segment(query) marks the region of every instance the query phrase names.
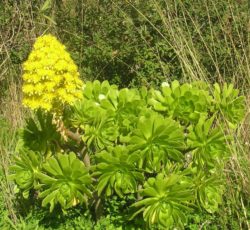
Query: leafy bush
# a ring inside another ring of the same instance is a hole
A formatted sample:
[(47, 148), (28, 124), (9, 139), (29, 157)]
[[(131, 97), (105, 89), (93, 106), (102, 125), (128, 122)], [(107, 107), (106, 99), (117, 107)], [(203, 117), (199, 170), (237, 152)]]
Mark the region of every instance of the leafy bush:
[[(192, 77), (189, 69), (195, 69), (196, 79), (203, 72), (212, 81), (224, 79), (232, 80), (240, 77), (242, 82), (248, 82), (243, 76), (247, 77), (247, 73), (235, 67), (242, 62), (241, 55), (245, 56), (244, 49), (248, 47), (247, 36), (247, 2), (243, 1), (211, 0), (198, 2), (194, 0), (153, 1), (149, 0), (146, 5), (143, 1), (125, 1), (121, 0), (115, 1), (107, 0), (103, 1), (84, 1), (69, 13), (69, 8), (61, 3), (54, 18), (57, 23), (57, 27), (64, 42), (68, 44), (83, 76), (90, 80), (99, 79), (100, 81), (107, 80), (120, 86), (147, 86), (154, 85), (158, 86), (166, 79), (180, 79)], [(65, 23), (69, 29), (69, 31), (65, 31)]]
[[(159, 90), (142, 88), (138, 89), (121, 89), (106, 82), (95, 81), (86, 83), (83, 90), (83, 99), (77, 102), (70, 108), (65, 107), (65, 111), (62, 122), (67, 125), (68, 130), (78, 130), (77, 134), (81, 139), (81, 143), (75, 140), (68, 141), (57, 139), (57, 148), (50, 148), (50, 154), (46, 154), (45, 147), (32, 150), (33, 142), (49, 145), (55, 135), (54, 131), (49, 136), (46, 129), (32, 129), (32, 142), (29, 142), (29, 135), (20, 135), (21, 142), (26, 144), (19, 146), (19, 151), (12, 169), (12, 177), (25, 197), (37, 201), (42, 201), (41, 205), (45, 207), (50, 203), (50, 211), (59, 206), (65, 213), (72, 207), (85, 203), (94, 216), (98, 217), (107, 214), (107, 201), (116, 196), (125, 201), (124, 205), (126, 212), (123, 218), (132, 221), (136, 215), (145, 221), (146, 226), (141, 222), (140, 227), (171, 229), (175, 227), (183, 228), (188, 222), (187, 215), (195, 210), (199, 210), (214, 213), (218, 211), (222, 201), (222, 197), (226, 182), (224, 177), (223, 170), (230, 156), (227, 143), (235, 141), (226, 131), (228, 127), (234, 130), (244, 115), (244, 97), (238, 95), (231, 85), (225, 85), (223, 89), (230, 89), (223, 92), (216, 83), (213, 87), (204, 87), (204, 83), (198, 82), (180, 85), (176, 80), (169, 85), (164, 83)], [(52, 116), (47, 112), (37, 111), (37, 116), (42, 117), (46, 120), (48, 127), (52, 126), (52, 120), (45, 118)], [(228, 98), (234, 98), (229, 107), (223, 107), (222, 102)], [(30, 121), (21, 133), (26, 133), (30, 125)]]

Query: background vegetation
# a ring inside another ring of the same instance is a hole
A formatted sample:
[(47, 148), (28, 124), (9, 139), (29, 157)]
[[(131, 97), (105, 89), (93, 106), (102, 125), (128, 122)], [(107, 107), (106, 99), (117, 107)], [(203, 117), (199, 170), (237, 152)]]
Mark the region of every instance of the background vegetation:
[(0, 3), (0, 109), (1, 113), (0, 140), (1, 169), (0, 173), (2, 190), (0, 194), (0, 227), (8, 229), (35, 229), (39, 222), (40, 228), (91, 229), (94, 224), (96, 229), (112, 229), (112, 223), (123, 225), (119, 207), (120, 199), (110, 204), (110, 214), (96, 224), (90, 219), (87, 212), (84, 216), (80, 210), (73, 211), (66, 217), (49, 215), (46, 210), (34, 210), (30, 213), (25, 212), (26, 203), (22, 208), (14, 194), (14, 188), (7, 178), (8, 172), (15, 146), (17, 131), (22, 124), (28, 113), (22, 108), (20, 91), (22, 70), (21, 65), (27, 58), (36, 37), (46, 33), (51, 33), (55, 35), (65, 44), (79, 68), (83, 80), (105, 79), (122, 87), (159, 86), (162, 82), (177, 79), (182, 82), (190, 82), (196, 80), (202, 80), (210, 82), (233, 82), (247, 98), (247, 107), (248, 111), (242, 124), (235, 135), (237, 146), (230, 146), (233, 156), (225, 171), (228, 179), (228, 188), (224, 198), (225, 202), (218, 214), (212, 216), (206, 213), (194, 213), (190, 218), (190, 229), (226, 229), (227, 225), (234, 229), (249, 229), (250, 209), (249, 199), (250, 191), (250, 144), (250, 117), (249, 113), (250, 101), (249, 32), (250, 34), (249, 8), (247, 0), (157, 0), (148, 0), (146, 5), (144, 0), (101, 0), (53, 0), (25, 0), (21, 1), (3, 0)]

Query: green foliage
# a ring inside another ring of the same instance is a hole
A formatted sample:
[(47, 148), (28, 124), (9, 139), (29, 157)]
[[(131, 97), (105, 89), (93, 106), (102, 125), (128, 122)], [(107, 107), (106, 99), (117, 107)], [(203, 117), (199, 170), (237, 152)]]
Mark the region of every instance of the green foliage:
[[(49, 114), (44, 114), (43, 121), (41, 115), (37, 114), (39, 122), (43, 128), (39, 130), (36, 125), (27, 124), (27, 129), (39, 134), (42, 148), (39, 148), (39, 140), (32, 135), (29, 143), (29, 135), (20, 135), (21, 141), (27, 145), (20, 145), (19, 150), (25, 149), (26, 154), (20, 151), (13, 167), (16, 170), (12, 176), (21, 192), (27, 194), (31, 190), (35, 190), (38, 195), (34, 200), (40, 200), (43, 207), (50, 205), (50, 211), (54, 213), (61, 208), (66, 216), (66, 211), (76, 206), (84, 204), (97, 218), (105, 212), (109, 216), (108, 208), (113, 197), (119, 197), (121, 205), (113, 204), (109, 209), (123, 210), (122, 215), (113, 220), (116, 228), (121, 227), (125, 229), (123, 222), (131, 222), (139, 228), (162, 229), (184, 228), (188, 223), (187, 215), (195, 210), (198, 212), (217, 213), (223, 203), (222, 195), (225, 189), (225, 179), (222, 174), (230, 155), (227, 144), (234, 141), (227, 128), (236, 128), (228, 125), (227, 120), (219, 124), (215, 119), (218, 115), (217, 104), (221, 103), (207, 84), (199, 82), (181, 84), (175, 80), (170, 86), (165, 83), (160, 90), (150, 89), (121, 89), (106, 82), (95, 81), (86, 83), (83, 90), (83, 99), (67, 110), (66, 115), (62, 118), (68, 127), (66, 129), (77, 130), (81, 138), (81, 143), (77, 145), (69, 141), (65, 143), (58, 136)], [(240, 121), (238, 108), (244, 108), (244, 98), (236, 95), (234, 90), (229, 90), (227, 98), (234, 98), (238, 105), (229, 111), (233, 117), (238, 117), (236, 125)], [(56, 138), (57, 148), (50, 147)], [(38, 153), (31, 150), (33, 145), (37, 147)], [(49, 147), (51, 154), (44, 154)], [(48, 124), (50, 132), (45, 131)], [(58, 153), (61, 150), (64, 154)]]
[(144, 188), (142, 192), (144, 199), (135, 203), (136, 204), (131, 205), (137, 207), (144, 206), (135, 213), (137, 214), (143, 211), (143, 216), (150, 226), (156, 224), (164, 229), (173, 229), (174, 226), (183, 227), (183, 224), (186, 223), (186, 218), (184, 212), (187, 208), (188, 204), (193, 198), (193, 192), (190, 183), (187, 182), (183, 176), (174, 174), (167, 176), (162, 175), (164, 174), (158, 174), (156, 178), (149, 178), (147, 182), (144, 184)]
[(184, 84), (180, 85), (178, 81), (173, 81), (169, 87), (168, 83), (162, 83), (161, 91), (157, 90), (151, 90), (151, 97), (148, 104), (152, 105), (155, 110), (164, 114), (172, 117), (179, 120), (185, 124), (191, 123), (196, 123), (200, 117), (207, 115), (211, 102), (211, 97), (206, 90), (200, 90), (199, 84)]
[[(112, 1), (91, 1), (85, 0), (78, 5), (73, 1), (55, 6), (56, 15), (53, 16), (57, 24), (56, 28), (62, 39), (70, 48), (83, 76), (90, 80), (97, 79), (101, 81), (107, 80), (120, 86), (159, 86), (166, 78), (171, 80), (185, 78), (189, 74), (188, 70), (198, 64), (211, 81), (216, 78), (231, 81), (240, 71), (240, 78), (242, 82), (247, 82), (247, 72), (239, 70), (236, 66), (242, 66), (241, 58), (244, 54), (244, 48), (248, 48), (247, 31), (248, 16), (247, 7), (247, 1), (219, 0), (200, 1), (190, 0), (179, 1), (175, 0), (167, 2), (163, 0), (156, 1), (150, 0), (145, 4), (141, 1), (127, 1), (122, 0)], [(195, 60), (190, 62), (189, 67), (185, 62), (186, 58), (192, 60), (193, 56)], [(200, 68), (195, 71), (200, 72)]]
[(92, 146), (96, 149), (102, 149), (107, 146), (111, 146), (116, 140), (118, 136), (118, 129), (112, 118), (108, 116), (104, 116), (103, 114), (98, 114), (100, 115), (96, 115), (95, 119), (91, 125), (85, 125), (84, 128), (85, 133), (83, 137), (82, 138), (85, 143), (86, 141), (86, 143), (88, 147), (92, 147)]
[(143, 220), (142, 218), (136, 218), (136, 220), (132, 222), (128, 220), (131, 216), (131, 207), (128, 205), (133, 203), (137, 200), (134, 194), (130, 194), (128, 195), (124, 195), (122, 198), (118, 196), (114, 195), (113, 195), (111, 200), (109, 197), (105, 197), (104, 204), (105, 206), (104, 211), (106, 218), (109, 218), (110, 222), (114, 223), (117, 228), (126, 229), (144, 229), (144, 225)]
[[(83, 37), (74, 37), (74, 46), (72, 46), (73, 53), (77, 59), (78, 65), (83, 67), (80, 71), (91, 80), (97, 78), (102, 81), (106, 79), (113, 83), (123, 86), (134, 85), (146, 85), (150, 82), (157, 84), (165, 78), (164, 73), (169, 74), (170, 64), (166, 63), (171, 61), (173, 52), (169, 46), (165, 47), (166, 43), (162, 44), (164, 39), (157, 35), (146, 19), (137, 12), (137, 8), (147, 15), (149, 15), (154, 3), (150, 2), (146, 5), (139, 2), (133, 2), (134, 6), (123, 1), (118, 1), (114, 2), (110, 1), (94, 2), (90, 4), (86, 0), (83, 5), (72, 15), (68, 19), (68, 23), (76, 22), (74, 25), (74, 31), (78, 31), (79, 26), (83, 25)], [(155, 13), (151, 17), (152, 23), (160, 21), (160, 16)], [(60, 19), (62, 16), (63, 12), (59, 12), (57, 16), (59, 27), (62, 27)], [(77, 18), (84, 12), (85, 23)], [(69, 41), (67, 34), (63, 33), (64, 41)], [(77, 47), (85, 47), (82, 51)], [(163, 60), (159, 60), (159, 52)], [(147, 82), (149, 75), (151, 79)], [(109, 25), (113, 25), (111, 29)], [(77, 58), (81, 56), (85, 58)]]
[(228, 151), (227, 147), (225, 143), (226, 139), (225, 135), (219, 127), (213, 128), (214, 117), (211, 118), (206, 120), (202, 117), (199, 121), (195, 126), (191, 126), (188, 128), (189, 130), (187, 143), (190, 148), (194, 150), (192, 151), (193, 155), (193, 163), (201, 167), (206, 166), (213, 167), (218, 162), (221, 166), (228, 155)]
[(20, 219), (18, 223), (13, 223), (10, 219), (6, 218), (5, 222), (2, 229), (21, 230), (33, 230), (31, 229), (40, 230), (66, 229), (87, 230), (102, 230), (107, 229), (111, 230), (122, 229), (117, 226), (111, 221), (109, 217), (104, 217), (96, 222), (90, 218), (89, 213), (78, 207), (69, 210), (64, 214), (56, 212), (54, 213), (47, 212), (46, 210), (40, 209), (36, 207), (25, 217)]
[(171, 119), (167, 119), (155, 113), (151, 113), (140, 117), (138, 121), (137, 126), (133, 131), (129, 143), (129, 147), (132, 152), (138, 152), (140, 155), (139, 168), (149, 169), (158, 172), (162, 165), (166, 164), (170, 160), (179, 161), (183, 159), (183, 154), (180, 152), (185, 148), (184, 139), (184, 134), (182, 128), (176, 122)]
[[(83, 100), (74, 105), (72, 118), (74, 126), (81, 128), (84, 132), (83, 139), (91, 149), (97, 150), (97, 149), (101, 150), (107, 145), (111, 146), (120, 139), (120, 141), (124, 141), (131, 131), (137, 122), (140, 113), (142, 109), (146, 108), (146, 102), (142, 99), (143, 90), (140, 92), (135, 89), (128, 90), (127, 88), (119, 90), (115, 85), (111, 85), (106, 81), (101, 83), (97, 81), (92, 82), (87, 82), (83, 92), (84, 96)], [(134, 106), (135, 102), (138, 106)]]
[(97, 188), (99, 197), (104, 190), (107, 196), (111, 196), (114, 190), (120, 197), (123, 197), (123, 194), (131, 193), (135, 193), (137, 190), (138, 183), (143, 181), (143, 175), (137, 168), (135, 164), (138, 160), (140, 158), (140, 154), (129, 154), (128, 149), (124, 146), (117, 146), (113, 148), (109, 148), (101, 152), (96, 155), (97, 159), (97, 163), (95, 171), (93, 175), (95, 176), (99, 176), (98, 181)]
[[(28, 148), (33, 151), (38, 151), (43, 154), (50, 154), (52, 150), (53, 151), (56, 151), (58, 148), (57, 144), (58, 145), (61, 140), (61, 136), (60, 135), (57, 131), (56, 126), (52, 121), (53, 117), (52, 114), (46, 113), (41, 110), (39, 110), (35, 112), (35, 118), (28, 118), (26, 122), (27, 123), (24, 129), (21, 130), (20, 135), (21, 135), (20, 140), (22, 140), (22, 142), (18, 144), (22, 145), (26, 148)], [(21, 146), (19, 147), (22, 148)]]
[(234, 127), (235, 125), (243, 119), (245, 113), (244, 98), (243, 96), (239, 96), (239, 90), (233, 88), (232, 84), (227, 85), (225, 83), (223, 87), (221, 87), (216, 83), (214, 86), (215, 109), (219, 114), (221, 116), (229, 122), (230, 126)]
[(209, 173), (211, 174), (205, 173), (200, 171), (195, 177), (194, 180), (194, 187), (198, 204), (199, 205), (204, 208), (207, 212), (212, 213), (216, 212), (217, 211), (219, 206), (222, 202), (222, 196), (224, 188), (224, 184), (223, 186), (224, 181), (221, 175), (214, 173)]
[(42, 160), (42, 156), (38, 153), (32, 151), (28, 151), (24, 149), (19, 152), (19, 155), (15, 157), (15, 165), (12, 165), (10, 169), (11, 169), (12, 173), (9, 179), (13, 179), (18, 186), (17, 191), (18, 193), (19, 189), (23, 192), (22, 193), (23, 197), (27, 199), (28, 198), (30, 194), (29, 194), (31, 189), (34, 189), (38, 182), (37, 181), (36, 175), (41, 168)]
[(50, 203), (50, 211), (52, 211), (57, 203), (59, 203), (63, 209), (66, 209), (76, 205), (79, 203), (83, 203), (87, 204), (88, 197), (91, 197), (91, 192), (89, 189), (91, 182), (91, 178), (87, 170), (82, 162), (76, 157), (74, 153), (69, 153), (68, 155), (58, 154), (58, 155), (47, 160), (43, 165), (43, 171), (36, 174), (36, 175), (40, 182), (38, 186), (39, 188), (41, 187), (42, 191), (39, 195), (40, 198), (43, 198), (42, 205), (43, 207)]

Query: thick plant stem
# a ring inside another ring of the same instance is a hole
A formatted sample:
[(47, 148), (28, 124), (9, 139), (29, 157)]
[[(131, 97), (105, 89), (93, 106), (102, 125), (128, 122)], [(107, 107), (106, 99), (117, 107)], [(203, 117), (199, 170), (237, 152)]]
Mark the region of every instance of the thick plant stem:
[(75, 133), (65, 128), (64, 130), (67, 137), (68, 137), (73, 140), (77, 142), (77, 144), (80, 144), (81, 140), (81, 135), (79, 133)]
[[(65, 141), (66, 139), (66, 142), (69, 137), (72, 140), (76, 141), (79, 146), (82, 141), (81, 135), (77, 132), (73, 132), (65, 127), (64, 124), (64, 123), (61, 118), (57, 118), (56, 115), (53, 115), (53, 125), (54, 123), (57, 127), (57, 131), (61, 134)], [(90, 159), (89, 155), (86, 151), (86, 147), (84, 142), (84, 146), (82, 150), (81, 149), (81, 153), (83, 156), (83, 161), (86, 167), (89, 168), (91, 164), (90, 163)]]
[(90, 157), (86, 150), (86, 146), (84, 142), (84, 145), (81, 151), (81, 153), (83, 157), (83, 161), (86, 167), (89, 168), (91, 165), (90, 161)]
[(98, 196), (97, 192), (94, 192), (95, 206), (94, 205), (95, 216), (96, 220), (99, 220), (103, 214), (104, 210), (103, 203), (101, 197)]
[[(64, 129), (65, 135), (71, 139), (77, 142), (77, 144), (80, 144), (82, 140), (81, 135), (78, 133), (77, 132), (75, 133), (65, 128)], [(91, 165), (90, 161), (90, 157), (88, 153), (86, 151), (86, 146), (84, 142), (84, 145), (81, 151), (81, 153), (83, 157), (83, 161), (86, 167), (89, 168)]]

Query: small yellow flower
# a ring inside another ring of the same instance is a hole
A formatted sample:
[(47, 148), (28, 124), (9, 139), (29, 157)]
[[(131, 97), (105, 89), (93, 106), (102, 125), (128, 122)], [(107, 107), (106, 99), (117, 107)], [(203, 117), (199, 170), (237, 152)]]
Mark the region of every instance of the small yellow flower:
[(47, 92), (53, 92), (54, 89), (56, 85), (56, 82), (50, 81), (52, 82), (48, 82), (44, 83), (45, 88)]
[(27, 95), (33, 94), (34, 88), (35, 87), (31, 84), (25, 84), (22, 88), (24, 94), (29, 94)]
[(41, 83), (37, 83), (34, 87), (34, 93), (39, 94), (37, 95), (41, 95), (43, 93), (44, 89), (44, 85)]
[(49, 103), (54, 100), (55, 96), (55, 95), (51, 93), (47, 93), (46, 96), (45, 101)]
[(29, 56), (27, 61), (23, 65), (24, 72), (23, 77), (24, 84), (23, 87), (23, 104), (32, 109), (37, 109), (41, 108), (47, 111), (51, 111), (57, 112), (61, 110), (65, 104), (72, 104), (76, 100), (82, 98), (82, 91), (83, 83), (79, 77), (79, 74), (76, 66), (63, 45), (52, 35), (45, 35), (38, 38), (37, 39)]

